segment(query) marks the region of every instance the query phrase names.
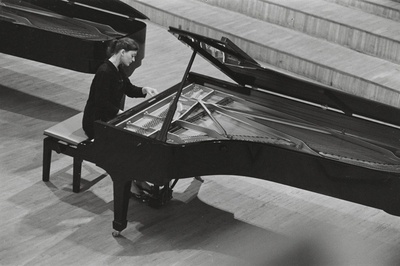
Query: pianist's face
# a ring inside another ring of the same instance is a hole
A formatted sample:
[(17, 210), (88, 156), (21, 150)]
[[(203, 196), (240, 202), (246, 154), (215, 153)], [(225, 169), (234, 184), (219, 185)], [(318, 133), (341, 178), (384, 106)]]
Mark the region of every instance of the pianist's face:
[(135, 61), (135, 56), (136, 58), (137, 51), (130, 50), (130, 51), (121, 50), (121, 64), (126, 65), (124, 66), (129, 66), (131, 63)]

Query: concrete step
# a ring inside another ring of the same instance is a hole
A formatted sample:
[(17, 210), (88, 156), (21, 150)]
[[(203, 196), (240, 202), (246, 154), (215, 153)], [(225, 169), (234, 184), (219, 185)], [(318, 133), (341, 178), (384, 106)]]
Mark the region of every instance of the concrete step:
[[(400, 22), (362, 11), (362, 9), (377, 9), (378, 4), (373, 5), (364, 1), (336, 0), (310, 0), (306, 1), (292, 0), (231, 0), (227, 1), (221, 0), (197, 0), (202, 2), (246, 15), (255, 18), (299, 31), (303, 33), (330, 41), (363, 53), (391, 61), (396, 63), (400, 63)], [(380, 5), (381, 13), (389, 10), (386, 6)], [(395, 2), (398, 8), (400, 8), (400, 3)], [(350, 8), (355, 6), (360, 7), (360, 9)], [(348, 2), (347, 6), (344, 5)]]
[(376, 15), (396, 21), (400, 21), (400, 2), (391, 0), (372, 0), (374, 1), (368, 0), (323, 0), (325, 1), (334, 3), (349, 7), (355, 8), (363, 11), (369, 13)]
[[(205, 1), (187, 0), (123, 0), (148, 16), (154, 22), (165, 27), (172, 26), (217, 39), (226, 36), (255, 59), (279, 68), (314, 80), (332, 86), (337, 89), (359, 96), (397, 107), (400, 106), (400, 66), (392, 62), (357, 52), (337, 44), (290, 29), (205, 3)], [(295, 0), (306, 4), (312, 0)]]

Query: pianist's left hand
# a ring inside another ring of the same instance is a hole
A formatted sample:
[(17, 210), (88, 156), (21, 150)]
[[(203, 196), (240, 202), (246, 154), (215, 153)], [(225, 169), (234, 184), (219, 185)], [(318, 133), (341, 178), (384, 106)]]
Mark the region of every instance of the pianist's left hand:
[(156, 89), (149, 87), (143, 87), (142, 90), (143, 93), (149, 95), (151, 97), (159, 93), (158, 92)]

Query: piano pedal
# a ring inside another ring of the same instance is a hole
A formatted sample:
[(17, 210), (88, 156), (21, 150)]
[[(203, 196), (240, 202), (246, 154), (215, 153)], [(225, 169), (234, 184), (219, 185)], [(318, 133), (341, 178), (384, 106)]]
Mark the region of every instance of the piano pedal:
[(131, 198), (143, 203), (145, 203), (149, 201), (150, 196), (146, 194), (138, 194), (131, 192)]

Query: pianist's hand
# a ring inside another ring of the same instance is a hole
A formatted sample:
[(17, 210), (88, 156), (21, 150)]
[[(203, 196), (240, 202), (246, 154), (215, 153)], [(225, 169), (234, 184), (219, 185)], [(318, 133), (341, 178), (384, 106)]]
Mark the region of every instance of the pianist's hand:
[(149, 87), (144, 87), (143, 86), (142, 91), (144, 94), (148, 94), (151, 97), (159, 93), (158, 92), (156, 89)]

